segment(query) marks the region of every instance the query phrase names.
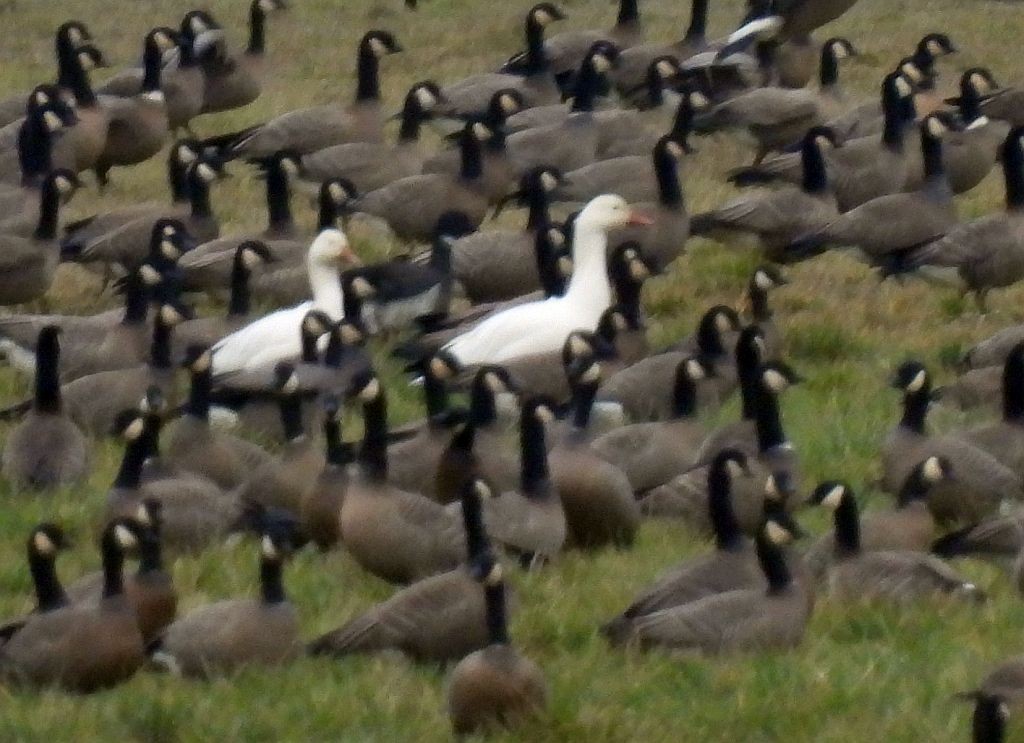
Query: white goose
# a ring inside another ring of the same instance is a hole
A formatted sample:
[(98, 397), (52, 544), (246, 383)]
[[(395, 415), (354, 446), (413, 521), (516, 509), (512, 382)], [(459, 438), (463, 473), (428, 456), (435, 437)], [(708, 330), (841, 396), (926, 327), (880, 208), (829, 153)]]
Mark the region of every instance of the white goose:
[(312, 299), (295, 306), (270, 313), (220, 340), (213, 348), (213, 374), (218, 376), (246, 369), (257, 368), (298, 356), (301, 352), (301, 322), (310, 310), (320, 310), (336, 321), (343, 317), (343, 298), (339, 274), (339, 270), (343, 260), (352, 254), (345, 233), (337, 229), (324, 229), (312, 242), (306, 259)]
[(595, 330), (602, 313), (611, 305), (612, 291), (607, 272), (606, 260), (608, 231), (629, 224), (650, 224), (650, 220), (632, 211), (626, 201), (618, 196), (605, 194), (592, 199), (580, 213), (575, 224), (573, 247), (573, 273), (565, 295), (519, 305), (493, 316), (448, 343), (445, 348), (464, 366), (502, 362), (519, 356), (560, 350), (569, 334), (576, 330)]

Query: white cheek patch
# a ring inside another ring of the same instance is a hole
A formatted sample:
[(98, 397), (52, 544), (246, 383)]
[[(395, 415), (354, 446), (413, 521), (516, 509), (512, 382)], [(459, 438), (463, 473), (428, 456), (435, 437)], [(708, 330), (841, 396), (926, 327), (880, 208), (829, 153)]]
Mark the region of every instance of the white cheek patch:
[(359, 396), (364, 401), (371, 401), (377, 398), (380, 393), (380, 383), (378, 379), (374, 378), (364, 387)]
[(119, 545), (124, 549), (129, 549), (133, 548), (137, 545), (137, 541), (133, 533), (128, 529), (121, 525), (115, 526), (115, 538)]
[(264, 558), (271, 560), (275, 560), (278, 559), (279, 554), (276, 546), (272, 538), (268, 535), (263, 535), (261, 542), (261, 552)]
[(56, 551), (56, 547), (50, 538), (44, 532), (37, 532), (33, 538), (33, 546), (36, 552), (41, 555), (53, 555)]
[(293, 159), (289, 157), (282, 159), (281, 164), (282, 169), (288, 176), (296, 176), (299, 172), (299, 164)]
[(344, 344), (349, 346), (353, 346), (359, 343), (363, 340), (363, 334), (354, 326), (348, 323), (346, 323), (341, 326), (340, 331), (341, 339)]
[(822, 505), (833, 511), (839, 507), (845, 494), (845, 489), (842, 485), (837, 485), (830, 490), (822, 500)]
[(148, 264), (144, 264), (139, 270), (139, 275), (144, 284), (148, 286), (156, 286), (162, 279), (161, 273)]
[(941, 45), (935, 39), (927, 41), (926, 47), (929, 52), (932, 56), (938, 56), (943, 55), (944, 51)]
[(180, 257), (181, 254), (177, 247), (171, 242), (167, 240), (162, 240), (160, 244), (160, 253), (166, 258), (170, 260), (175, 260)]
[(415, 96), (418, 103), (423, 109), (431, 109), (436, 103), (436, 97), (426, 88), (421, 87), (416, 90)]
[(600, 380), (601, 372), (600, 364), (594, 363), (580, 376), (580, 381), (585, 384), (594, 384)]
[(774, 282), (766, 272), (762, 271), (758, 271), (755, 275), (754, 283), (757, 288), (763, 291), (766, 291), (770, 289), (774, 286)]
[(723, 314), (718, 314), (715, 319), (715, 326), (720, 333), (726, 332), (732, 329), (731, 323), (728, 317)]
[(271, 0), (260, 0), (259, 5), (260, 10), (266, 13), (272, 12), (275, 9), (274, 4)]
[(943, 470), (939, 461), (938, 458), (933, 456), (928, 458), (925, 463), (923, 469), (923, 473), (927, 481), (933, 483), (938, 482), (943, 479)]
[(60, 117), (54, 111), (46, 111), (43, 115), (44, 124), (47, 130), (51, 132), (55, 132), (59, 130), (63, 127), (63, 123)]
[(186, 146), (181, 146), (177, 148), (176, 153), (177, 160), (184, 165), (190, 164), (196, 160), (197, 154), (190, 148)]
[(212, 359), (211, 353), (207, 351), (199, 355), (193, 364), (193, 369), (197, 372), (201, 373), (210, 370)]
[(559, 258), (558, 263), (559, 272), (564, 277), (568, 277), (572, 274), (574, 265), (570, 257), (564, 256)]
[(548, 240), (554, 247), (561, 247), (565, 242), (565, 237), (561, 230), (554, 228), (549, 229), (547, 234)]
[(541, 174), (540, 179), (541, 185), (544, 190), (548, 192), (554, 191), (557, 187), (559, 182), (557, 177), (551, 173), (546, 171)]
[(293, 373), (288, 378), (282, 387), (282, 391), (286, 394), (293, 394), (299, 390), (299, 384), (297, 376)]
[(597, 72), (602, 73), (606, 72), (611, 69), (611, 62), (604, 54), (596, 54), (592, 59), (594, 68)]
[(543, 423), (549, 423), (555, 420), (555, 416), (552, 410), (547, 405), (539, 405), (536, 409), (535, 413), (538, 420)]
[(124, 430), (124, 437), (129, 440), (136, 440), (141, 436), (144, 427), (144, 423), (142, 419), (136, 417)]
[(849, 54), (848, 50), (844, 44), (840, 43), (836, 43), (833, 47), (833, 52), (834, 56), (837, 60), (841, 60), (847, 58)]
[(479, 122), (472, 125), (472, 131), (475, 138), (480, 141), (484, 141), (491, 136), (491, 129), (484, 124)]
[(696, 109), (701, 109), (706, 107), (710, 104), (708, 98), (702, 93), (696, 91), (689, 94), (689, 102), (691, 106)]
[(686, 371), (689, 378), (693, 380), (699, 380), (704, 379), (706, 375), (704, 367), (695, 359), (690, 359), (686, 361)]
[(473, 483), (473, 489), (475, 493), (482, 501), (490, 498), (494, 495), (492, 489), (482, 480), (475, 480)]
[(909, 83), (902, 76), (896, 79), (895, 87), (898, 93), (901, 97), (906, 97), (910, 95), (912, 91)]
[(182, 315), (176, 309), (169, 305), (164, 305), (161, 309), (161, 317), (163, 320), (165, 325), (171, 326), (180, 323), (183, 319)]
[(676, 69), (670, 61), (666, 60), (661, 60), (656, 63), (656, 70), (660, 77), (667, 78), (674, 76), (676, 73)]
[(381, 40), (377, 38), (371, 38), (369, 43), (371, 50), (375, 56), (382, 57), (388, 53), (388, 49), (385, 43)]
[(333, 182), (328, 185), (328, 192), (333, 202), (338, 203), (343, 203), (349, 199), (349, 192), (339, 183)]
[(443, 360), (437, 357), (433, 357), (429, 363), (429, 367), (432, 374), (435, 378), (441, 380), (450, 378), (452, 375), (452, 370)]
[(486, 578), (486, 584), (492, 587), (499, 585), (503, 577), (503, 572), (500, 564), (496, 563)]
[(775, 521), (771, 520), (766, 523), (765, 530), (765, 534), (769, 541), (777, 545), (785, 545), (790, 541), (791, 537), (790, 532)]
[(588, 353), (592, 350), (589, 342), (582, 336), (574, 332), (568, 339), (568, 344), (570, 355), (576, 358), (580, 357)]
[(262, 259), (260, 255), (256, 251), (249, 249), (243, 249), (242, 261), (244, 266), (249, 269), (253, 269), (261, 263)]
[(788, 381), (783, 374), (774, 369), (770, 369), (764, 372), (763, 378), (765, 386), (771, 391), (775, 393), (779, 393), (785, 390), (788, 386)]
[(204, 181), (211, 182), (216, 178), (216, 173), (212, 167), (205, 163), (200, 163), (197, 167), (197, 172)]
[(972, 130), (979, 129), (988, 125), (991, 122), (987, 116), (981, 115), (976, 118), (967, 126), (967, 130)]
[(726, 464), (726, 468), (728, 473), (732, 479), (742, 477), (745, 473), (740, 464), (735, 460), (729, 459)]
[(928, 131), (933, 137), (938, 138), (942, 137), (947, 130), (944, 124), (937, 118), (933, 116), (929, 118), (926, 126)]
[(682, 147), (679, 143), (674, 141), (671, 141), (667, 143), (666, 149), (669, 154), (676, 159), (680, 158), (684, 155), (684, 151)]
[(924, 370), (920, 370), (910, 382), (905, 389), (911, 393), (917, 393), (923, 388), (927, 380), (927, 372)]
[(363, 299), (371, 297), (375, 294), (374, 288), (370, 282), (363, 277), (357, 277), (352, 280), (351, 285), (350, 285), (356, 296)]

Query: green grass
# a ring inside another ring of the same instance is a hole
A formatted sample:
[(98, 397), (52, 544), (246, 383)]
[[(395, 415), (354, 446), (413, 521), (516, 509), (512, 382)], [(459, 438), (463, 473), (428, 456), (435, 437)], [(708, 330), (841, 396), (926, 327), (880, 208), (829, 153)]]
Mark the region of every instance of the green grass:
[[(1023, 649), (1024, 606), (1001, 574), (985, 566), (963, 566), (993, 597), (985, 608), (936, 603), (901, 612), (885, 607), (842, 607), (820, 599), (802, 647), (790, 653), (703, 659), (610, 651), (595, 630), (660, 570), (707, 546), (678, 524), (649, 523), (631, 553), (572, 554), (544, 573), (512, 577), (522, 602), (511, 629), (519, 646), (545, 668), (553, 690), (548, 717), (501, 740), (614, 742), (627, 740), (856, 741), (967, 740), (970, 710), (951, 695), (974, 684), (992, 663)], [(247, 672), (229, 680), (195, 684), (145, 672), (116, 690), (86, 698), (1, 690), (0, 740), (252, 740), (441, 741), (451, 737), (444, 714), (444, 673), (388, 657), (302, 661), (284, 670)], [(787, 355), (809, 382), (787, 394), (783, 407), (787, 430), (802, 454), (806, 487), (827, 476), (848, 479), (869, 505), (883, 498), (872, 490), (882, 437), (895, 420), (898, 398), (884, 387), (890, 369), (907, 356), (923, 357), (943, 380), (942, 362), (999, 327), (1024, 320), (1024, 293), (1016, 289), (991, 297), (991, 314), (982, 318), (950, 291), (913, 284), (880, 286), (866, 269), (844, 256), (828, 256), (790, 271), (791, 284), (774, 297), (779, 319), (789, 330)], [(424, 0), (415, 16), (400, 12), (400, 0), (295, 0), (289, 15), (271, 19), (268, 41), (279, 70), (262, 99), (248, 109), (198, 121), (200, 133), (220, 133), (320, 99), (351, 97), (354, 43), (370, 26), (393, 29), (408, 51), (382, 64), (386, 98), (396, 109), (408, 85), (429, 75), (444, 83), (472, 71), (491, 69), (519, 45), (520, 16), (530, 4)], [(842, 32), (866, 54), (841, 69), (853, 96), (873, 96), (882, 73), (927, 31), (945, 29), (964, 52), (940, 66), (947, 91), (965, 66), (988, 63), (1002, 82), (1024, 80), (1024, 61), (1018, 53), (1019, 10), (1011, 3), (865, 0), (818, 38)], [(82, 18), (116, 66), (136, 60), (142, 35), (153, 22), (174, 25), (191, 2), (146, 0), (112, 4), (103, 0), (10, 0), (0, 5), (4, 37), (0, 92), (20, 90), (52, 75), (51, 30), (66, 17)], [(0, 617), (26, 608), (31, 587), (23, 561), (23, 541), (30, 526), (42, 519), (58, 519), (77, 537), (78, 549), (59, 563), (66, 581), (97, 566), (91, 535), (120, 453), (108, 443), (98, 447), (93, 475), (85, 487), (38, 498), (0, 490)], [(666, 344), (692, 328), (702, 309), (714, 303), (736, 304), (755, 255), (694, 240), (689, 253), (646, 289), (652, 341)], [(391, 588), (363, 573), (342, 552), (323, 556), (307, 551), (290, 563), (285, 576), (307, 637), (331, 628), (389, 595)], [(172, 564), (183, 610), (221, 597), (252, 593), (256, 586), (254, 547), (245, 544)], [(699, 152), (687, 166), (686, 194), (693, 212), (707, 208), (730, 195), (722, 174), (750, 156), (726, 137), (696, 141)], [(260, 185), (237, 164), (234, 179), (218, 186), (213, 200), (226, 234), (263, 224)], [(114, 176), (114, 186), (101, 201), (90, 189), (75, 198), (73, 215), (132, 200), (164, 197), (162, 165), (155, 162)], [(50, 304), (82, 312), (110, 304), (89, 275), (63, 267)], [(685, 2), (645, 0), (642, 8), (652, 36), (671, 38), (687, 23)], [(573, 28), (609, 25), (613, 7), (603, 0), (565, 1)], [(999, 209), (1001, 186), (996, 174), (959, 202), (964, 217)], [(389, 367), (395, 422), (419, 415), (419, 404)], [(242, 0), (204, 1), (237, 37), (244, 13)], [(712, 3), (711, 32), (726, 32), (739, 14), (739, 1)], [(24, 395), (26, 382), (3, 370), (0, 385), (4, 400)], [(940, 429), (964, 424), (962, 416), (943, 412), (934, 422)], [(821, 512), (800, 515), (815, 533), (827, 526)], [(734, 402), (717, 419), (736, 415)], [(380, 249), (360, 244), (369, 257)]]

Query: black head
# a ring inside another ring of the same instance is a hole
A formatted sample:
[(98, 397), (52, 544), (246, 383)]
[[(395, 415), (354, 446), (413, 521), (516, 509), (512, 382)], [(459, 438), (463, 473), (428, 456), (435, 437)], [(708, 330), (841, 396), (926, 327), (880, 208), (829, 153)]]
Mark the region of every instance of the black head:
[(842, 146), (842, 142), (835, 130), (831, 127), (827, 126), (816, 126), (809, 129), (804, 136), (804, 142), (816, 144), (819, 148), (823, 149), (826, 147), (838, 147)]
[(938, 32), (933, 32), (924, 36), (918, 43), (915, 51), (920, 56), (933, 59), (955, 53), (958, 51), (947, 34)]
[(844, 37), (832, 37), (824, 42), (823, 47), (827, 49), (837, 60), (855, 56), (857, 56), (858, 52), (852, 43)]
[(774, 394), (779, 394), (791, 386), (799, 384), (805, 380), (785, 362), (774, 361), (762, 365), (760, 372), (760, 380), (763, 388)]
[(633, 241), (627, 241), (615, 247), (609, 259), (609, 271), (613, 277), (618, 277), (640, 283), (652, 276), (653, 269), (645, 257), (640, 243)]
[(272, 252), (265, 242), (258, 240), (245, 240), (236, 247), (235, 256), (235, 260), (247, 269), (251, 270), (261, 264), (273, 263), (276, 260)]
[(737, 449), (731, 448), (726, 448), (716, 454), (710, 465), (710, 472), (725, 472), (732, 478), (736, 478), (741, 476), (745, 477), (751, 474), (748, 457), (745, 453)]
[(380, 397), (383, 392), (381, 383), (374, 370), (370, 369), (363, 369), (353, 375), (345, 392), (345, 397), (347, 401), (357, 400), (364, 403), (372, 402)]
[(59, 42), (64, 42), (69, 44), (73, 47), (78, 47), (84, 43), (92, 40), (92, 36), (88, 28), (83, 22), (76, 20), (70, 20), (61, 24), (56, 31), (56, 37)]
[(823, 505), (831, 510), (835, 510), (840, 504), (843, 499), (851, 492), (848, 485), (845, 482), (836, 480), (829, 480), (821, 483), (815, 488), (810, 497), (810, 504), (818, 506)]
[(182, 35), (191, 38), (193, 38), (206, 31), (222, 28), (209, 11), (195, 9), (186, 13), (183, 17), (179, 25), (179, 30)]
[(310, 310), (303, 318), (300, 328), (300, 332), (304, 336), (319, 338), (331, 330), (334, 325), (332, 318), (324, 312), (319, 310)]
[(489, 390), (492, 395), (507, 393), (516, 391), (511, 376), (505, 367), (499, 365), (492, 364), (481, 366), (474, 375), (472, 385), (474, 389), (483, 390)]
[(172, 262), (176, 262), (182, 255), (195, 247), (195, 242), (182, 221), (170, 218), (161, 218), (155, 222), (151, 232), (150, 241), (150, 258)]
[(440, 238), (456, 239), (463, 236), (471, 234), (476, 231), (476, 227), (467, 215), (463, 212), (452, 210), (443, 213), (439, 216), (435, 228), (435, 237)]
[(123, 555), (136, 552), (145, 535), (145, 529), (138, 524), (134, 518), (126, 517), (121, 517), (110, 520), (105, 527), (101, 536), (101, 545), (104, 553)]
[(209, 370), (212, 364), (212, 356), (208, 346), (200, 344), (190, 344), (186, 349), (182, 363), (182, 367), (194, 372), (199, 373)]
[(493, 123), (498, 124), (503, 123), (507, 118), (520, 111), (525, 107), (525, 100), (521, 92), (513, 88), (503, 88), (492, 94), (487, 107), (487, 119)]
[(592, 44), (586, 55), (586, 59), (594, 68), (598, 73), (604, 73), (613, 68), (617, 65), (620, 55), (620, 49), (615, 43), (605, 40), (601, 40)]
[(273, 386), (276, 391), (282, 394), (293, 394), (299, 390), (299, 384), (294, 365), (288, 362), (279, 362), (275, 365), (273, 374), (274, 378), (273, 382)]
[(932, 486), (941, 482), (955, 480), (955, 471), (951, 460), (943, 456), (932, 455), (915, 465), (912, 475), (918, 478), (923, 485)]
[(563, 20), (567, 17), (563, 11), (554, 4), (549, 2), (542, 2), (533, 6), (528, 13), (527, 18), (527, 22), (540, 27), (544, 27), (553, 22)]
[(141, 526), (150, 530), (155, 533), (159, 533), (163, 524), (163, 505), (162, 501), (156, 498), (145, 498), (139, 505), (134, 516), (135, 521)]
[(907, 361), (900, 365), (891, 379), (890, 386), (908, 393), (916, 393), (929, 388), (931, 380), (927, 369), (922, 363), (915, 361)]
[(371, 54), (378, 58), (403, 51), (401, 46), (391, 32), (384, 30), (376, 29), (367, 32), (362, 38), (359, 47), (361, 53), (366, 54)]
[(77, 54), (79, 62), (83, 69), (87, 71), (95, 69), (102, 69), (110, 66), (102, 52), (99, 48), (92, 44), (86, 44), (77, 49)]
[(68, 549), (72, 546), (63, 529), (57, 524), (50, 522), (43, 522), (35, 527), (31, 532), (28, 541), (28, 549), (34, 554), (45, 557), (54, 557), (58, 552)]
[(358, 191), (354, 183), (350, 180), (346, 178), (332, 178), (321, 183), (319, 190), (319, 199), (321, 204), (326, 203), (330, 203), (334, 205), (336, 209), (346, 206), (358, 196)]
[(524, 416), (529, 416), (542, 423), (549, 423), (555, 420), (556, 416), (555, 412), (558, 407), (554, 399), (545, 395), (531, 395), (524, 399), (521, 404), (521, 411)]
[(990, 70), (985, 67), (971, 67), (963, 72), (960, 79), (960, 89), (962, 92), (969, 89), (979, 95), (983, 95), (999, 88), (999, 84)]

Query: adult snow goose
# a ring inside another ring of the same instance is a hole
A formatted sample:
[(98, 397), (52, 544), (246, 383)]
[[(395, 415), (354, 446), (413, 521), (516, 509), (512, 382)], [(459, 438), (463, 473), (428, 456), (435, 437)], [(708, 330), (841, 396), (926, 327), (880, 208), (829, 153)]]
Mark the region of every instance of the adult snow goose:
[(321, 310), (336, 321), (342, 317), (342, 293), (339, 278), (339, 265), (351, 251), (346, 235), (338, 229), (326, 229), (311, 244), (307, 258), (307, 268), (313, 298), (292, 307), (271, 313), (224, 338), (213, 347), (213, 371), (215, 377), (231, 372), (256, 367), (297, 356), (301, 353), (300, 326), (303, 319), (310, 310)]
[(594, 329), (603, 311), (611, 304), (612, 292), (606, 267), (607, 234), (609, 230), (629, 224), (642, 224), (649, 221), (640, 214), (632, 212), (623, 198), (606, 193), (589, 202), (576, 221), (573, 245), (574, 272), (564, 295), (518, 306), (489, 318), (468, 332), (452, 340), (445, 348), (462, 364), (498, 363), (517, 356), (559, 350), (570, 332), (577, 329)]

